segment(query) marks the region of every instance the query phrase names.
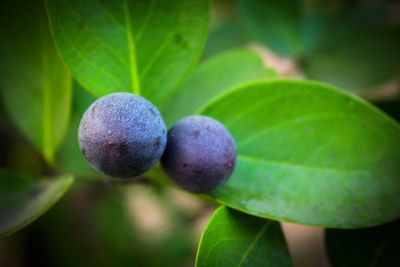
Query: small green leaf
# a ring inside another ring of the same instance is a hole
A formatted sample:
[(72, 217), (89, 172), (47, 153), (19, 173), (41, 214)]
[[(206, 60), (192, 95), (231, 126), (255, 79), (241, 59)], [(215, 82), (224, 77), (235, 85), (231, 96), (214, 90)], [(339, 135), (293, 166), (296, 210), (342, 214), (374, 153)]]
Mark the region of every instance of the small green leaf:
[(243, 267), (247, 266), (251, 267), (272, 266), (281, 267), (288, 266), (292, 266), (288, 249), (279, 223), (251, 216), (222, 206), (215, 211), (202, 235), (197, 254), (196, 261), (196, 267), (228, 267), (239, 266)]
[(211, 58), (199, 66), (189, 79), (173, 94), (164, 103), (165, 107), (161, 109), (167, 124), (170, 125), (177, 120), (194, 112), (208, 101), (233, 87), (248, 81), (267, 78), (276, 76), (276, 71), (265, 67), (261, 58), (253, 51), (245, 49), (239, 49), (223, 53)]
[(328, 254), (331, 261), (332, 267), (382, 267), (398, 265), (398, 251), (399, 247), (398, 243), (400, 239), (400, 221), (396, 221), (391, 223), (371, 228), (348, 230), (328, 229), (326, 233), (326, 241)]
[(60, 60), (52, 40), (43, 1), (5, 0), (0, 9), (0, 31), (2, 38), (0, 45), (0, 91), (6, 110), (14, 122), (34, 145), (42, 152), (47, 161), (52, 162), (55, 150), (60, 143), (68, 123), (71, 97), (71, 76)]
[(201, 113), (215, 118), (223, 123), (230, 130), (237, 142), (238, 154), (237, 166), (232, 177), (211, 195), (220, 202), (228, 206), (257, 216), (304, 224), (340, 228), (350, 228), (370, 226), (383, 223), (397, 218), (400, 214), (400, 179), (400, 126), (393, 120), (364, 101), (330, 86), (314, 82), (276, 79), (268, 81), (244, 85), (209, 103)]
[(86, 89), (99, 96), (113, 92), (127, 91), (142, 95), (157, 104), (166, 95), (172, 92), (179, 82), (185, 77), (195, 64), (205, 43), (209, 24), (210, 3), (206, 0), (160, 1), (106, 0), (48, 0), (48, 8), (55, 39), (62, 56), (76, 78)]
[(40, 180), (18, 176), (0, 170), (0, 236), (7, 236), (17, 231), (31, 223), (40, 216), (59, 200), (59, 198), (63, 195), (73, 182), (73, 178), (70, 176), (63, 176), (52, 179)]

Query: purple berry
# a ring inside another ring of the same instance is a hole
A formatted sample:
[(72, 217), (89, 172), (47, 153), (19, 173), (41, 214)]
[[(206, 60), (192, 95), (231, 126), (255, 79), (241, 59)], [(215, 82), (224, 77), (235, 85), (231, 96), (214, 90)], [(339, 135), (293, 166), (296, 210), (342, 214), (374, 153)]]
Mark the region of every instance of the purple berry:
[(165, 148), (166, 142), (166, 126), (159, 111), (148, 101), (142, 97), (131, 93), (113, 93), (100, 98), (91, 105), (84, 114), (80, 124), (78, 136), (80, 148), (85, 158), (94, 168), (103, 173), (110, 176), (120, 178), (127, 178), (141, 175), (152, 167), (157, 164)]
[(236, 157), (236, 145), (234, 139), (226, 128), (219, 122), (209, 117), (196, 115), (184, 118), (175, 124), (169, 131), (167, 145), (163, 156), (161, 160), (162, 167), (174, 183), (184, 189), (192, 192), (201, 193), (212, 191), (232, 174), (235, 165)]

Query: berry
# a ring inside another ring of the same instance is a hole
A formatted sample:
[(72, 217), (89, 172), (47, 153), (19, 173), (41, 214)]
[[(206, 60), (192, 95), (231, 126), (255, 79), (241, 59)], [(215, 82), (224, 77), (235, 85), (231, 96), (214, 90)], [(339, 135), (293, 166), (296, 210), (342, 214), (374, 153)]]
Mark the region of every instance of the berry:
[(219, 122), (209, 117), (196, 115), (187, 117), (176, 123), (169, 131), (167, 145), (163, 156), (161, 160), (162, 167), (174, 183), (186, 190), (197, 193), (205, 193), (213, 190), (230, 176), (234, 168), (236, 157), (236, 145), (234, 139), (226, 128)]
[(155, 165), (159, 160), (165, 148), (166, 142), (166, 126), (159, 111), (148, 101), (142, 97), (129, 93), (113, 93), (100, 98), (96, 101), (86, 110), (80, 123), (78, 136), (80, 148), (87, 161), (97, 170), (109, 176), (120, 178), (127, 178), (141, 175)]

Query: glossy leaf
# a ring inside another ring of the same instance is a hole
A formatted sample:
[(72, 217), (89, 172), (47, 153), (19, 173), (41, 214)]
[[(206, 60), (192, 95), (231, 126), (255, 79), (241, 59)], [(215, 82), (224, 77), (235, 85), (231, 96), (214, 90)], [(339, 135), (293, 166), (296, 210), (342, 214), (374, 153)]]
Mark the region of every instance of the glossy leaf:
[(27, 178), (8, 173), (0, 170), (0, 236), (7, 236), (19, 230), (32, 222), (40, 216), (59, 200), (59, 199), (66, 191), (73, 182), (73, 178), (70, 176), (63, 176), (53, 179), (39, 180), (31, 178)]
[(328, 229), (326, 233), (326, 239), (327, 249), (332, 267), (366, 267), (364, 266), (379, 267), (394, 266), (399, 264), (398, 256), (398, 252), (400, 236), (400, 221), (396, 221), (391, 223), (370, 228), (351, 230)]
[(222, 206), (215, 211), (202, 235), (197, 254), (196, 263), (196, 267), (225, 267), (239, 266), (243, 267), (247, 266), (251, 267), (272, 266), (280, 267), (291, 266), (291, 262), (288, 249), (279, 223), (251, 216)]
[(81, 1), (77, 0), (48, 0), (48, 8), (55, 39), (63, 58), (78, 81), (87, 89), (98, 96), (118, 91), (126, 91), (141, 94), (153, 102), (157, 103), (166, 95), (172, 92), (177, 85), (188, 73), (194, 65), (200, 54), (206, 39), (209, 21), (209, 1), (199, 0), (168, 1), (98, 0)]
[(201, 113), (215, 118), (225, 124), (236, 140), (238, 149), (238, 159), (236, 168), (232, 177), (211, 195), (220, 202), (234, 208), (257, 216), (304, 224), (340, 228), (353, 228), (380, 224), (397, 218), (400, 214), (400, 179), (400, 126), (393, 120), (367, 103), (353, 96), (324, 84), (306, 81), (282, 80), (278, 79), (241, 86), (208, 104)]
[(0, 10), (0, 33), (2, 37), (0, 44), (0, 90), (4, 105), (7, 112), (13, 121), (25, 135), (42, 153), (49, 162), (53, 161), (54, 152), (61, 141), (67, 126), (69, 118), (71, 95), (71, 76), (60, 60), (52, 40), (43, 2), (39, 1), (7, 0), (2, 2)]
[(272, 69), (265, 67), (263, 62), (259, 55), (250, 50), (244, 49), (233, 50), (223, 53), (211, 58), (199, 66), (188, 80), (166, 101), (162, 112), (168, 125), (172, 124), (182, 117), (193, 114), (194, 112), (208, 101), (226, 91), (245, 82), (253, 80), (268, 78), (276, 76), (276, 72)]

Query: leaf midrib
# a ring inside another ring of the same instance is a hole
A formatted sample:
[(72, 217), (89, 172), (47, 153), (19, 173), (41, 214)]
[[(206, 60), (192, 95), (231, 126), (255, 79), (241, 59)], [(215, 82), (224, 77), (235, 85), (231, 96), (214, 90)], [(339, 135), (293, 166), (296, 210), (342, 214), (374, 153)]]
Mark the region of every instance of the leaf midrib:
[(126, 26), (126, 32), (128, 47), (129, 61), (130, 69), (130, 73), (132, 88), (133, 93), (140, 95), (140, 83), (138, 73), (136, 50), (134, 39), (132, 33), (131, 20), (128, 3), (127, 0), (123, 0), (123, 5), (125, 22)]
[(256, 245), (262, 236), (271, 224), (271, 221), (266, 221), (259, 231), (252, 241), (243, 255), (240, 261), (237, 266), (238, 267), (242, 266), (242, 265), (253, 250)]
[(43, 111), (42, 118), (42, 132), (43, 130), (42, 140), (43, 152), (46, 159), (49, 163), (53, 163), (54, 157), (53, 159), (52, 134), (52, 128), (51, 95), (51, 86), (48, 79), (49, 75), (50, 66), (49, 65), (49, 60), (47, 52), (45, 48), (46, 39), (45, 34), (43, 31), (40, 32), (41, 36), (42, 46), (43, 48), (41, 52), (41, 59), (42, 63), (41, 76), (42, 102), (43, 100), (42, 113)]

